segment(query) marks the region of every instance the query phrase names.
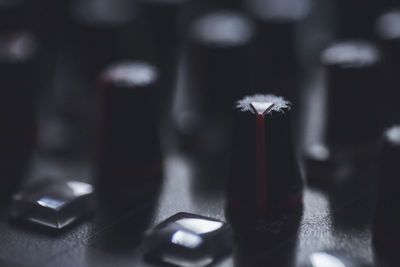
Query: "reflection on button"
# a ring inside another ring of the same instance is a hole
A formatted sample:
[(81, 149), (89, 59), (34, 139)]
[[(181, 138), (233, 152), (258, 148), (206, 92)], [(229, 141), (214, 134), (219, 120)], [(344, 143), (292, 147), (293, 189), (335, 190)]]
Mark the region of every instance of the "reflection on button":
[(316, 252), (312, 254), (311, 253), (310, 260), (311, 262), (313, 267), (347, 267), (341, 260), (334, 256), (330, 254), (323, 252)]
[(36, 202), (40, 205), (44, 207), (56, 210), (62, 207), (64, 203), (64, 202), (59, 200), (46, 197), (44, 197), (39, 200)]
[(178, 220), (177, 219), (176, 223), (197, 234), (203, 234), (211, 232), (216, 230), (222, 227), (224, 223), (217, 221), (213, 221), (195, 218), (186, 218)]
[(90, 215), (93, 211), (93, 187), (89, 184), (76, 181), (53, 181), (47, 180), (32, 185), (13, 196), (11, 212), (11, 217), (16, 220), (33, 223), (54, 230), (59, 230), (63, 229), (77, 221)]
[(145, 257), (150, 260), (181, 266), (206, 266), (218, 260), (231, 250), (232, 246), (232, 237), (231, 228), (226, 224), (217, 220), (189, 213), (179, 213), (164, 221), (154, 228), (148, 231), (144, 238)]
[(175, 244), (189, 248), (195, 248), (199, 246), (202, 242), (202, 238), (199, 236), (195, 234), (185, 231), (179, 230), (172, 235), (171, 242)]

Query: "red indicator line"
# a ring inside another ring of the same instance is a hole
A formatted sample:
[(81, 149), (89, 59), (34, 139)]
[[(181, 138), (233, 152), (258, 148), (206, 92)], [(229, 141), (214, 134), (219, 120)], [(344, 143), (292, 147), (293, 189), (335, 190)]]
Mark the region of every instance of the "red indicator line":
[(265, 131), (265, 115), (273, 108), (274, 104), (272, 103), (251, 103), (250, 105), (256, 114), (256, 208), (258, 212), (262, 213), (266, 213), (268, 209), (267, 196), (267, 180), (266, 161), (267, 157), (266, 154)]

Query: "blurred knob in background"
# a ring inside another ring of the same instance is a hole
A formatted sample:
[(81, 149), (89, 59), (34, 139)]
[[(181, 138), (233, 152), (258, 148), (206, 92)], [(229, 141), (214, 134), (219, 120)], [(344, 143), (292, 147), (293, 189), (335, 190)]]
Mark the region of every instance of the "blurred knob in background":
[(384, 122), (385, 126), (391, 126), (392, 124), (400, 122), (400, 107), (398, 104), (398, 100), (400, 96), (399, 88), (400, 84), (400, 78), (398, 74), (400, 70), (400, 9), (393, 9), (382, 14), (377, 20), (375, 24), (375, 33), (377, 41), (381, 48), (385, 64), (385, 78), (383, 82), (384, 88), (379, 92), (384, 96), (383, 100), (385, 104), (384, 109), (385, 113)]
[(325, 123), (325, 130), (322, 144), (316, 144), (306, 147), (305, 166), (310, 184), (336, 180), (327, 177), (339, 177), (344, 178), (354, 173), (356, 165), (360, 164), (360, 170), (365, 170), (365, 166), (376, 156), (376, 151), (382, 126), (381, 115), (383, 104), (381, 100), (381, 92), (384, 88), (382, 84), (382, 72), (381, 55), (378, 49), (369, 42), (357, 40), (336, 42), (324, 50), (321, 57), (321, 62), (325, 69), (327, 97), (326, 102), (327, 115)]
[(299, 170), (292, 140), (291, 122), (292, 110), (290, 102), (281, 97), (273, 95), (255, 95), (245, 97), (236, 103), (234, 119), (234, 132), (230, 175), (228, 179), (228, 191), (227, 195), (228, 215), (233, 222), (245, 220), (267, 219), (286, 211), (295, 210), (302, 207), (303, 183)]
[(47, 45), (53, 45), (52, 49), (55, 49), (54, 45), (60, 45), (59, 41), (60, 42), (65, 40), (67, 33), (70, 29), (68, 26), (69, 20), (69, 10), (71, 6), (72, 0), (41, 0), (37, 1), (28, 1), (29, 18), (33, 24), (30, 25), (38, 36), (41, 41)]
[(0, 35), (0, 85), (2, 93), (0, 100), (0, 122), (1, 126), (0, 141), (0, 170), (2, 182), (1, 190), (2, 194), (12, 193), (16, 188), (23, 177), (25, 169), (31, 157), (35, 143), (36, 133), (35, 102), (35, 96), (37, 89), (36, 77), (38, 66), (37, 62), (38, 56), (38, 44), (35, 38), (31, 33), (19, 31), (15, 31)]
[(110, 197), (130, 201), (140, 196), (142, 197), (156, 188), (162, 176), (162, 163), (160, 142), (158, 132), (158, 124), (159, 109), (155, 100), (160, 89), (159, 84), (159, 73), (156, 67), (148, 63), (139, 61), (123, 62), (112, 65), (105, 70), (100, 77), (99, 84), (97, 91), (98, 108), (96, 116), (98, 121), (97, 142), (96, 174), (98, 189)]
[(398, 226), (400, 223), (400, 215), (398, 211), (400, 204), (400, 197), (397, 190), (400, 183), (398, 178), (400, 173), (399, 160), (400, 162), (400, 126), (396, 125), (384, 131), (382, 151), (380, 157), (379, 191), (373, 227), (373, 237), (375, 244), (379, 247), (383, 247), (389, 252), (391, 248), (393, 252), (398, 250), (400, 246), (400, 231)]
[(297, 105), (300, 87), (300, 72), (301, 68), (299, 60), (298, 49), (297, 32), (299, 24), (310, 14), (311, 5), (309, 0), (248, 0), (245, 4), (247, 12), (255, 19), (258, 27), (256, 53), (255, 59), (256, 63), (255, 73), (256, 85), (257, 90), (261, 92), (278, 94), (290, 98)]
[[(71, 41), (78, 51), (77, 57), (80, 58), (80, 65), (86, 66), (85, 73), (94, 78), (105, 66), (125, 57), (122, 47), (127, 40), (131, 35), (135, 35), (134, 31), (131, 32), (136, 16), (136, 9), (133, 1), (123, 0), (88, 0), (84, 1), (74, 1), (71, 8), (71, 19), (74, 27), (73, 34)], [(129, 47), (129, 50), (137, 51), (133, 47)]]
[(196, 20), (190, 29), (186, 51), (183, 78), (181, 101), (175, 111), (175, 123), (179, 132), (183, 138), (189, 138), (197, 149), (213, 153), (222, 149), (229, 140), (228, 136), (225, 132), (230, 131), (231, 113), (231, 108), (233, 101), (253, 88), (251, 81), (251, 56), (255, 28), (251, 20), (242, 14), (230, 11), (225, 10), (207, 14)]
[(30, 1), (22, 0), (2, 0), (0, 3), (0, 31), (20, 30), (21, 28), (25, 28), (28, 26), (27, 11), (28, 13), (27, 3)]
[(356, 38), (371, 39), (373, 36), (373, 25), (374, 21), (380, 10), (380, 6), (379, 1), (373, 0), (334, 0), (334, 11), (336, 15), (337, 34), (339, 39), (348, 38)]
[(159, 99), (162, 100), (159, 104), (167, 111), (165, 116), (170, 115), (169, 109), (171, 105), (172, 97), (175, 91), (177, 75), (178, 65), (182, 48), (183, 40), (183, 35), (184, 29), (188, 23), (188, 19), (185, 14), (194, 12), (194, 0), (140, 0), (138, 3), (140, 10), (142, 19), (145, 23), (150, 45), (152, 48), (151, 60), (155, 62), (160, 69), (162, 77), (160, 77), (165, 88), (159, 95)]
[(246, 0), (208, 0), (209, 4), (211, 7), (211, 9), (219, 9), (223, 8), (226, 9), (230, 9), (241, 10), (243, 7), (245, 1), (246, 3)]
[(374, 38), (374, 24), (376, 19), (381, 13), (386, 11), (399, 5), (398, 0), (333, 0), (333, 12), (335, 16), (337, 38), (341, 39), (354, 38), (359, 38), (373, 40)]
[[(42, 100), (48, 107), (43, 112), (45, 117), (41, 145), (41, 150), (53, 156), (67, 156), (86, 155), (90, 149), (88, 140), (93, 133), (94, 85), (99, 72), (108, 65), (121, 59), (130, 58), (140, 54), (139, 43), (130, 40), (140, 40), (134, 29), (136, 16), (134, 2), (127, 0), (86, 0), (82, 1), (72, 0), (70, 6), (66, 5), (67, 16), (66, 27), (57, 46), (57, 56), (49, 87), (49, 94)], [(55, 9), (62, 7), (54, 4)]]

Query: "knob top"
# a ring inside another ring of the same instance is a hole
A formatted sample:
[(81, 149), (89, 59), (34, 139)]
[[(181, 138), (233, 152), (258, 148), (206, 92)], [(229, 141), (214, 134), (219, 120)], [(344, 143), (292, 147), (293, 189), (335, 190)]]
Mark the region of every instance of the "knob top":
[(383, 15), (378, 18), (375, 25), (375, 29), (376, 33), (380, 38), (388, 40), (400, 39), (400, 11), (399, 9), (395, 9), (383, 14)]
[(107, 0), (97, 1), (90, 0), (88, 1), (77, 1), (72, 7), (72, 17), (77, 21), (85, 25), (94, 26), (118, 26), (127, 24), (135, 18), (135, 9), (133, 5), (132, 1), (122, 0), (115, 0), (111, 1)]
[(260, 112), (264, 115), (274, 112), (280, 112), (284, 113), (287, 110), (291, 110), (291, 103), (282, 97), (269, 94), (265, 95), (257, 94), (252, 96), (247, 96), (237, 102), (236, 106), (240, 111), (245, 112), (250, 112), (256, 114)]
[(155, 82), (158, 78), (158, 71), (156, 67), (145, 62), (137, 61), (126, 61), (128, 62), (123, 62), (112, 65), (106, 69), (101, 78), (110, 83), (114, 83), (120, 87), (144, 87)]
[(250, 39), (252, 39), (254, 32), (254, 25), (249, 19), (239, 13), (228, 11), (220, 11), (218, 12), (211, 13), (197, 20), (193, 26), (191, 33), (192, 33), (192, 38), (203, 44), (218, 47), (229, 47), (240, 46), (248, 43)]
[(150, 5), (168, 6), (177, 5), (187, 2), (189, 1), (187, 0), (141, 0), (138, 2)]
[(392, 127), (388, 129), (387, 129), (384, 135), (385, 140), (394, 146), (399, 146), (400, 148), (400, 125), (397, 125)]
[(364, 41), (349, 40), (333, 44), (329, 47), (322, 53), (321, 60), (324, 65), (334, 65), (338, 66), (342, 68), (359, 68), (371, 66), (377, 63), (380, 59), (380, 53), (376, 47), (369, 43)]
[(310, 11), (311, 7), (311, 2), (308, 0), (301, 0), (303, 1), (295, 0), (251, 0), (247, 2), (247, 9), (258, 18), (264, 20), (274, 20), (278, 22), (291, 22), (300, 20), (307, 16)]
[(18, 5), (21, 5), (19, 4), (26, 2), (23, 0), (0, 0), (0, 7), (10, 7)]
[(234, 115), (232, 162), (228, 186), (228, 208), (234, 221), (236, 211), (246, 212), (251, 217), (263, 217), (286, 210), (296, 209), (301, 206), (302, 194), (302, 181), (294, 152), (291, 133), (291, 122), (290, 118), (292, 112), (291, 103), (284, 98), (270, 94), (264, 95), (247, 96), (237, 102)]
[(37, 43), (33, 35), (29, 33), (19, 32), (20, 33), (15, 33), (3, 35), (0, 38), (0, 63), (13, 63), (24, 62), (31, 59), (36, 55), (37, 49)]

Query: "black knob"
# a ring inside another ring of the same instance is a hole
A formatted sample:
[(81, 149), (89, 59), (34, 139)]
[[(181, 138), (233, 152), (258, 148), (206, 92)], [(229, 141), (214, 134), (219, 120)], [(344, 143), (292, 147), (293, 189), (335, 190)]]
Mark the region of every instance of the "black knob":
[(385, 104), (385, 116), (384, 121), (386, 127), (400, 122), (400, 109), (397, 100), (400, 95), (398, 91), (398, 87), (400, 84), (400, 78), (398, 74), (400, 70), (400, 9), (393, 9), (381, 15), (377, 20), (375, 26), (375, 30), (377, 41), (381, 48), (385, 64), (385, 78), (383, 82), (383, 89), (380, 93), (383, 95)]
[(400, 158), (400, 126), (397, 125), (384, 131), (383, 144), (380, 159), (379, 191), (373, 227), (373, 237), (376, 244), (386, 246), (394, 246), (398, 247), (400, 244), (400, 231), (398, 226), (400, 222), (400, 215), (398, 211), (400, 204), (400, 197), (397, 189), (400, 184), (398, 177), (400, 172), (399, 162)]
[(239, 10), (243, 8), (245, 0), (208, 0), (210, 6), (215, 9), (217, 8), (221, 8), (234, 9)]
[(0, 31), (15, 30), (19, 30), (28, 26), (27, 11), (28, 11), (27, 7), (29, 1), (23, 0), (6, 0), (0, 2)]
[(362, 41), (346, 41), (334, 44), (327, 48), (322, 54), (321, 61), (325, 68), (326, 74), (327, 100), (327, 127), (326, 132), (328, 145), (333, 146), (350, 146), (368, 143), (378, 139), (381, 131), (380, 124), (380, 115), (382, 104), (380, 100), (379, 89), (381, 86), (381, 79), (382, 75), (381, 66), (381, 58), (380, 53), (376, 47), (370, 43)]
[[(334, 0), (333, 3), (333, 8), (335, 15), (336, 28), (337, 34), (339, 38), (363, 38), (370, 39), (373, 35), (373, 28), (374, 20), (385, 5), (385, 1), (365, 0), (353, 0), (349, 1), (343, 0)], [(357, 16), (354, 16), (355, 12), (357, 12)]]
[(296, 102), (299, 88), (299, 83), (298, 76), (300, 68), (300, 64), (297, 52), (298, 48), (298, 43), (296, 39), (298, 26), (306, 17), (309, 13), (310, 9), (310, 4), (308, 0), (295, 1), (265, 0), (248, 0), (245, 5), (248, 12), (257, 22), (257, 36), (255, 62), (256, 66), (255, 72), (256, 78), (256, 86), (258, 91), (263, 90), (264, 93), (272, 93), (285, 96)]
[(75, 55), (79, 60), (80, 64), (76, 67), (83, 69), (83, 73), (87, 75), (91, 78), (95, 77), (99, 72), (109, 64), (126, 57), (128, 55), (126, 43), (130, 44), (129, 50), (133, 51), (137, 51), (135, 42), (130, 42), (128, 38), (137, 33), (132, 29), (136, 16), (134, 2), (127, 0), (102, 0), (98, 1), (90, 0), (88, 1), (73, 1), (71, 7), (70, 14), (72, 22), (71, 31), (73, 43), (71, 44), (74, 49)]
[(190, 147), (195, 150), (197, 155), (205, 154), (212, 155), (223, 153), (230, 144), (229, 139), (232, 111), (231, 107), (233, 102), (253, 88), (251, 84), (251, 72), (250, 65), (253, 40), (255, 28), (251, 20), (246, 16), (240, 13), (226, 10), (222, 10), (206, 14), (198, 19), (191, 25), (186, 48), (186, 54), (183, 71), (184, 80), (177, 95), (178, 102), (174, 112), (175, 123), (180, 136), (181, 145)]
[(231, 166), (228, 188), (228, 208), (233, 215), (237, 212), (247, 214), (253, 217), (265, 217), (277, 213), (298, 208), (302, 203), (302, 190), (303, 184), (292, 144), (291, 119), (292, 114), (291, 103), (280, 97), (273, 95), (255, 95), (248, 96), (237, 102), (234, 117), (234, 131)]
[(158, 83), (159, 73), (156, 67), (144, 62), (135, 61), (115, 64), (111, 66), (101, 74), (98, 91), (98, 106), (97, 117), (99, 124), (98, 132), (97, 165), (97, 174), (99, 190), (106, 189), (109, 195), (118, 196), (129, 200), (136, 197), (141, 192), (144, 196), (148, 190), (152, 190), (152, 185), (157, 184), (161, 177), (162, 169), (160, 141), (158, 134), (157, 117), (159, 112), (158, 107), (154, 104), (159, 90)]
[(187, 19), (183, 16), (187, 13), (191, 13), (191, 9), (193, 5), (194, 0), (165, 0), (161, 1), (157, 0), (140, 0), (138, 3), (142, 21), (144, 22), (148, 40), (152, 56), (151, 60), (157, 64), (161, 71), (161, 79), (165, 88), (159, 98), (164, 100), (161, 104), (166, 111), (169, 108), (173, 95), (176, 83), (178, 64), (180, 54), (183, 42), (183, 29), (188, 24)]
[(228, 11), (221, 11), (213, 13), (207, 14), (196, 21), (191, 28), (188, 47), (187, 71), (188, 81), (188, 89), (197, 94), (197, 100), (202, 107), (204, 112), (211, 114), (231, 107), (231, 103), (242, 95), (249, 86), (249, 50), (251, 47), (254, 30), (254, 25), (247, 17), (239, 13)]
[[(69, 14), (71, 3), (75, 0), (41, 0), (39, 1), (29, 1), (27, 10), (29, 11), (29, 17), (32, 21), (32, 25), (28, 25), (33, 28), (35, 32), (38, 36), (40, 40), (48, 45), (59, 45), (66, 41), (66, 37), (71, 27), (68, 23), (70, 22), (69, 18)], [(58, 48), (51, 47), (53, 50)]]
[(183, 12), (189, 8), (191, 0), (166, 0), (162, 1), (156, 0), (141, 0), (138, 2), (144, 19), (147, 23), (151, 32), (150, 34), (153, 41), (153, 45), (157, 48), (155, 49), (156, 57), (162, 62), (164, 58), (170, 56), (167, 52), (172, 52), (176, 53), (179, 48), (183, 19)]
[(2, 96), (0, 99), (0, 123), (2, 130), (0, 134), (0, 170), (2, 174), (2, 186), (1, 190), (4, 194), (12, 192), (21, 180), (27, 163), (33, 151), (36, 137), (35, 98), (37, 88), (38, 52), (38, 44), (34, 36), (27, 32), (13, 32), (0, 35), (0, 82), (2, 89)]
[(381, 115), (383, 105), (381, 100), (382, 80), (382, 70), (381, 55), (378, 49), (369, 42), (357, 40), (351, 40), (334, 43), (322, 52), (321, 61), (325, 71), (325, 82), (326, 98), (324, 111), (325, 120), (320, 140), (306, 148), (304, 159), (307, 178), (314, 185), (322, 186), (333, 183), (338, 185), (344, 182), (352, 181), (368, 168), (360, 166), (374, 166), (369, 163), (375, 159), (378, 147), (379, 138), (382, 126)]
[(375, 34), (381, 47), (386, 60), (389, 61), (390, 67), (396, 68), (400, 68), (400, 64), (398, 60), (400, 57), (400, 52), (396, 49), (400, 47), (400, 9), (393, 9), (384, 13), (377, 18), (375, 25)]

